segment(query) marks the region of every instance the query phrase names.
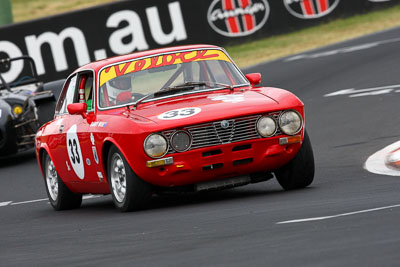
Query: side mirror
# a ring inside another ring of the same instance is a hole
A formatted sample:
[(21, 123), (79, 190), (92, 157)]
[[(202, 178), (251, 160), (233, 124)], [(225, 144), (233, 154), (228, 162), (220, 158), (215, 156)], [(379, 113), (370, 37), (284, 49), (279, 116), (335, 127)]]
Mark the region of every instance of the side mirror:
[(248, 80), (252, 86), (260, 84), (261, 80), (261, 74), (259, 73), (252, 73), (245, 75), (245, 76)]
[(72, 115), (76, 115), (76, 114), (80, 115), (84, 118), (88, 117), (87, 116), (86, 111), (87, 113), (87, 104), (85, 103), (72, 103), (74, 104), (69, 104), (67, 107), (68, 112)]

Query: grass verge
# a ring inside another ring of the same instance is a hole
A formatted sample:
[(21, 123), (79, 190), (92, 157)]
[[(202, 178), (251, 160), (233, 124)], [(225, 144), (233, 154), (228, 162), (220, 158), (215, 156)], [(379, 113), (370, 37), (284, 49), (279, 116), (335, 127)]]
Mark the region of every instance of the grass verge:
[(80, 9), (102, 4), (116, 2), (112, 0), (12, 0), (12, 10), (14, 22), (19, 22), (39, 18), (57, 14), (69, 11)]

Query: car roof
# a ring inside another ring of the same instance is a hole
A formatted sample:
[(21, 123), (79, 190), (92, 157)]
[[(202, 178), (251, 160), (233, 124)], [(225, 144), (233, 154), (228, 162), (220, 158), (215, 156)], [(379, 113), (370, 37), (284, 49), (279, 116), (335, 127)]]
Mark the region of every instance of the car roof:
[(197, 49), (221, 49), (220, 47), (211, 45), (187, 45), (183, 46), (176, 46), (172, 47), (155, 49), (137, 52), (129, 54), (118, 56), (113, 57), (97, 61), (82, 66), (73, 72), (78, 72), (84, 70), (92, 69), (96, 71), (107, 65), (114, 64), (120, 62), (138, 58), (154, 55), (158, 54), (169, 53), (176, 51), (188, 50)]

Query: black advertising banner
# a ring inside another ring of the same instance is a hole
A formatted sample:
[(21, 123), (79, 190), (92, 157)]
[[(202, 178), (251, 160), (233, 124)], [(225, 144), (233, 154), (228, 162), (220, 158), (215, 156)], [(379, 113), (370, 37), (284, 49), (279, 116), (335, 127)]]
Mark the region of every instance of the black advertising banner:
[[(167, 46), (201, 43), (223, 45), (241, 43), (318, 24), (331, 19), (365, 12), (398, 4), (400, 0), (205, 0), (201, 1), (177, 0), (132, 0), (124, 1), (37, 20), (12, 25), (0, 28), (0, 58), (15, 57), (27, 54), (34, 58), (40, 78), (44, 81), (48, 81), (64, 78), (78, 67), (92, 61), (118, 55)], [(10, 68), (2, 73), (7, 81), (13, 81), (19, 79), (24, 68), (23, 63), (13, 63)]]

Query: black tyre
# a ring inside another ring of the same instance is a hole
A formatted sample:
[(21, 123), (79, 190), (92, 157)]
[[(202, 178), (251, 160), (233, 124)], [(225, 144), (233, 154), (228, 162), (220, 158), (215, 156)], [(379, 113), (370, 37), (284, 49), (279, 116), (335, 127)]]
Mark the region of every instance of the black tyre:
[(43, 159), (46, 189), (50, 203), (54, 209), (58, 211), (63, 210), (79, 208), (82, 202), (82, 194), (76, 194), (70, 191), (63, 182), (59, 176), (56, 170), (52, 161), (46, 152)]
[(2, 125), (0, 125), (0, 157), (13, 155), (13, 154), (17, 153), (18, 149), (17, 144), (17, 137), (14, 125), (11, 116), (7, 116), (3, 110), (3, 116), (6, 118), (0, 123), (5, 123)]
[(310, 140), (306, 131), (305, 133), (303, 143), (299, 151), (295, 157), (287, 164), (276, 171), (275, 170), (275, 175), (280, 185), (286, 190), (290, 190), (304, 188), (308, 186), (313, 182), (315, 170), (314, 159), (313, 152)]
[(140, 179), (133, 171), (121, 152), (114, 146), (112, 146), (108, 155), (108, 178), (110, 189), (115, 206), (122, 212), (124, 212), (143, 209), (150, 199), (151, 198), (152, 190), (151, 185)]

